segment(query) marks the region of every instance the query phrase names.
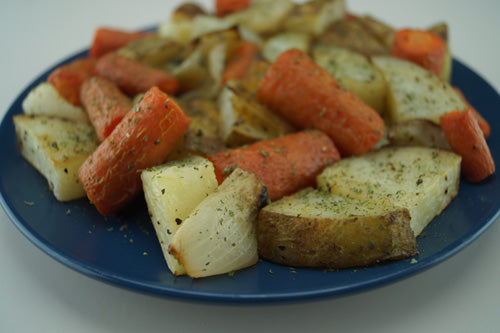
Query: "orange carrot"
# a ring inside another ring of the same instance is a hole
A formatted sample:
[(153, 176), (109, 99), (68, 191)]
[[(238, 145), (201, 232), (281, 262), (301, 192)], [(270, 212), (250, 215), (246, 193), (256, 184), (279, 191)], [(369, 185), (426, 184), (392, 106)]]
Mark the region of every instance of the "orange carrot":
[(404, 29), (396, 31), (391, 52), (391, 55), (397, 57), (402, 58), (417, 64), (440, 76), (444, 67), (445, 58), (447, 50), (446, 42), (439, 36), (429, 31), (413, 29)]
[(239, 79), (243, 77), (246, 73), (253, 61), (259, 53), (259, 47), (255, 43), (247, 41), (242, 41), (235, 49), (230, 56), (222, 77), (222, 83), (226, 82), (232, 79)]
[(298, 128), (316, 128), (326, 133), (332, 139), (342, 156), (360, 155), (368, 151), (382, 138), (385, 128), (384, 122), (377, 112), (367, 105), (359, 98), (351, 92), (338, 87), (336, 79), (317, 64), (303, 52), (297, 49), (292, 49), (282, 53), (271, 66), (259, 86), (257, 96), (259, 101), (288, 120)]
[(237, 167), (254, 173), (267, 188), (270, 200), (276, 200), (308, 186), (314, 186), (316, 176), (329, 164), (337, 162), (340, 158), (338, 151), (329, 137), (322, 132), (314, 130), (295, 133), (269, 140), (257, 142), (251, 145), (227, 150), (208, 157), (214, 163), (216, 176), (220, 183)]
[(473, 113), (486, 139), (487, 138), (489, 137), (491, 131), (490, 126), (486, 119), (484, 119), (480, 113), (470, 104), (463, 94), (461, 90), (457, 87), (454, 88), (468, 107)]
[(462, 157), (462, 162), (461, 164), (463, 173), (467, 180), (473, 183), (480, 182), (495, 172), (495, 165), (483, 133), (472, 110), (466, 110), (464, 111), (452, 111), (440, 117), (440, 123), (448, 142), (452, 148), (453, 151)]
[(95, 76), (83, 82), (81, 86), (80, 93), (82, 103), (86, 111), (100, 141), (103, 141), (129, 111), (132, 107), (132, 103), (128, 97), (122, 93), (114, 83), (102, 77)]
[(224, 16), (235, 12), (240, 11), (246, 8), (250, 5), (250, 0), (216, 0), (215, 3), (216, 15), (219, 16)]
[(62, 97), (72, 104), (78, 106), (82, 105), (81, 104), (79, 92), (80, 86), (84, 80), (94, 75), (96, 62), (95, 59), (87, 58), (80, 58), (82, 59), (77, 59), (65, 65), (60, 66), (50, 73), (47, 79), (47, 81), (53, 85)]
[(178, 91), (179, 85), (178, 81), (165, 71), (157, 69), (143, 63), (112, 53), (109, 53), (98, 59), (96, 66), (96, 70), (98, 74), (112, 81), (124, 92), (128, 95), (132, 96), (146, 91), (156, 85), (161, 90), (168, 94), (174, 94)]
[(128, 204), (141, 190), (140, 170), (151, 167), (163, 162), (174, 147), (177, 141), (185, 132), (189, 126), (190, 120), (176, 103), (156, 87), (152, 87), (144, 96), (141, 101), (134, 106), (110, 134), (87, 159), (79, 169), (79, 177), (89, 198), (102, 215), (113, 215)]
[(102, 27), (95, 31), (93, 39), (92, 44), (89, 50), (89, 56), (95, 58), (100, 57), (105, 54), (116, 50), (122, 47), (135, 40), (140, 39), (147, 36), (151, 34), (150, 32), (132, 32), (121, 30)]

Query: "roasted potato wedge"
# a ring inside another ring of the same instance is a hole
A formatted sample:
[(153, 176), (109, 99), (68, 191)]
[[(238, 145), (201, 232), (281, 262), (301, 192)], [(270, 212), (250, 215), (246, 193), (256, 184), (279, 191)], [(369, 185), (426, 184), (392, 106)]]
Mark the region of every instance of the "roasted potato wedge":
[(400, 122), (390, 127), (387, 132), (387, 137), (390, 145), (395, 146), (419, 146), (442, 149), (451, 151), (451, 148), (440, 126), (428, 120), (422, 119), (413, 119), (401, 122)]
[(85, 192), (78, 175), (78, 169), (85, 160), (95, 149), (98, 145), (99, 141), (92, 126), (88, 123), (44, 115), (25, 115), (21, 114), (13, 117), (17, 137), (20, 151), (24, 158), (47, 179), (49, 187), (58, 201), (67, 201), (85, 197)]
[(254, 265), (258, 259), (256, 231), (256, 221), (259, 209), (265, 201), (265, 188), (253, 173), (247, 172), (237, 168), (219, 187), (216, 191), (205, 198), (182, 224), (174, 235), (169, 247), (169, 251), (184, 267), (188, 275), (195, 278), (226, 273)]
[(22, 103), (22, 107), (25, 114), (36, 115), (46, 115), (60, 117), (86, 123), (90, 123), (87, 114), (83, 108), (75, 106), (63, 98), (52, 84), (48, 82), (42, 82), (30, 91), (23, 101)]
[(318, 37), (316, 44), (319, 46), (323, 46), (327, 47), (331, 46), (335, 46), (347, 49), (367, 56), (378, 55), (384, 55), (389, 54), (390, 50), (386, 42), (382, 41), (369, 29), (356, 17), (351, 17), (338, 20), (328, 27), (325, 32)]
[(276, 32), (281, 28), (287, 17), (294, 7), (292, 0), (253, 0), (247, 8), (224, 17), (224, 21), (232, 25), (240, 25), (258, 34), (268, 34)]
[(174, 150), (168, 157), (169, 160), (174, 160), (187, 155), (194, 155), (207, 156), (223, 150), (227, 148), (222, 137), (220, 113), (214, 100), (201, 98), (181, 98), (176, 100), (181, 107), (191, 120), (190, 126), (182, 139), (178, 141)]
[(149, 65), (155, 67), (162, 67), (170, 61), (176, 58), (182, 50), (182, 45), (171, 38), (162, 37), (156, 34), (151, 35), (131, 42), (116, 52), (120, 55)]
[(370, 265), (389, 260), (402, 259), (417, 254), (416, 240), (410, 225), (410, 215), (407, 209), (367, 201), (341, 197), (309, 188), (295, 194), (272, 203), (263, 208), (259, 214), (257, 232), (259, 255), (263, 258), (276, 263), (296, 267), (317, 267), (344, 268)]
[(368, 58), (363, 55), (343, 48), (332, 47), (326, 48), (315, 48), (313, 51), (313, 60), (335, 77), (341, 87), (351, 91), (380, 114), (384, 114), (387, 92), (387, 85), (384, 76), (376, 67), (372, 65)]
[(270, 62), (274, 62), (279, 55), (283, 52), (292, 48), (296, 48), (301, 50), (306, 53), (309, 53), (312, 38), (309, 34), (302, 32), (284, 32), (273, 35), (265, 41), (262, 49), (262, 53), (265, 59)]
[(190, 156), (145, 170), (141, 174), (141, 178), (149, 213), (167, 264), (172, 273), (177, 276), (185, 274), (185, 269), (168, 251), (171, 241), (181, 224), (192, 212), (200, 202), (217, 189), (218, 184), (214, 172), (214, 168), (211, 162), (204, 158), (196, 156)]
[(419, 235), (428, 223), (445, 208), (458, 193), (460, 177), (460, 156), (448, 151), (423, 147), (388, 147), (357, 157), (346, 158), (326, 168), (317, 178), (317, 185), (320, 190), (344, 197), (373, 202), (382, 205), (387, 204), (408, 209), (411, 217), (411, 227), (415, 235)]
[(295, 129), (284, 120), (253, 99), (247, 98), (245, 93), (230, 81), (223, 89), (219, 97), (218, 102), (219, 109), (221, 113), (222, 126), (222, 136), (224, 140), (228, 145), (233, 147), (251, 143), (258, 141), (271, 139), (291, 132)]
[(169, 19), (160, 23), (157, 30), (157, 34), (162, 37), (166, 37), (184, 45), (188, 44), (193, 38), (193, 21), (196, 16), (208, 14), (199, 5), (192, 3), (185, 3), (180, 6), (174, 11)]
[(269, 62), (263, 59), (255, 59), (252, 63), (243, 77), (237, 80), (237, 82), (232, 82), (233, 85), (237, 85), (237, 89), (242, 93), (246, 93), (248, 99), (255, 99), (255, 95), (258, 89), (258, 87), (261, 81), (265, 76), (270, 66)]
[(294, 8), (288, 15), (283, 25), (283, 30), (288, 31), (302, 32), (312, 36), (319, 36), (325, 31), (327, 27), (336, 21), (344, 17), (346, 13), (346, 5), (344, 0), (312, 0), (299, 4), (295, 4)]
[(439, 117), (444, 114), (454, 110), (464, 110), (468, 108), (460, 96), (448, 82), (442, 80), (434, 74), (415, 64), (405, 60), (388, 56), (378, 56), (372, 58), (372, 63), (382, 72), (388, 82), (387, 119), (390, 124), (395, 124), (406, 120), (415, 119), (427, 119), (439, 125)]
[(384, 45), (386, 50), (389, 51), (392, 47), (395, 32), (394, 28), (375, 18), (371, 16), (357, 16), (356, 19), (359, 24), (364, 27), (364, 29), (368, 32), (373, 36), (374, 36)]

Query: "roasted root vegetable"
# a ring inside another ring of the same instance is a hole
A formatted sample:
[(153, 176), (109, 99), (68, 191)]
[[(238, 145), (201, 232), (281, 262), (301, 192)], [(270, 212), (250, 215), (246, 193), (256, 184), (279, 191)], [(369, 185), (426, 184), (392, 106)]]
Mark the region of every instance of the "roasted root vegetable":
[(221, 117), (221, 135), (228, 146), (233, 147), (253, 143), (257, 141), (272, 139), (281, 135), (292, 133), (294, 131), (294, 127), (260, 103), (256, 102), (254, 98), (248, 97), (249, 93), (236, 82), (233, 81), (226, 84), (219, 95), (218, 101), (218, 105)]
[(112, 82), (102, 77), (97, 76), (86, 80), (81, 84), (80, 94), (81, 100), (90, 120), (94, 127), (98, 138), (102, 141), (109, 135), (116, 126), (131, 109), (132, 103), (128, 97), (120, 91), (118, 87)]
[(339, 86), (351, 91), (380, 114), (383, 115), (385, 111), (387, 95), (387, 84), (385, 79), (381, 72), (374, 66), (371, 63), (367, 57), (361, 54), (343, 48), (333, 47), (324, 48), (318, 47), (313, 50), (313, 60), (330, 73), (338, 82)]
[(64, 118), (77, 121), (89, 123), (88, 117), (84, 109), (80, 106), (75, 106), (62, 97), (53, 85), (48, 82), (42, 82), (30, 91), (23, 101), (22, 103), (22, 107), (25, 114), (38, 115), (46, 115)]
[(395, 32), (391, 53), (392, 56), (404, 59), (413, 62), (430, 71), (439, 77), (440, 77), (443, 72), (447, 54), (447, 46), (445, 41), (439, 36), (427, 30), (411, 29), (402, 29)]
[(188, 156), (174, 161), (144, 170), (141, 174), (144, 193), (151, 219), (162, 249), (165, 260), (171, 272), (176, 276), (185, 274), (185, 268), (168, 251), (172, 239), (183, 222), (203, 200), (217, 189), (218, 185), (214, 172), (214, 168), (211, 162), (204, 158), (196, 156)]
[(195, 17), (200, 15), (205, 16), (206, 14), (205, 10), (197, 4), (191, 3), (184, 3), (175, 9), (170, 18), (159, 24), (157, 34), (161, 37), (165, 37), (184, 45), (188, 44), (193, 38), (193, 31), (194, 25), (193, 21)]
[(95, 31), (91, 46), (89, 50), (89, 56), (93, 58), (98, 58), (110, 52), (116, 51), (120, 48), (125, 46), (129, 43), (138, 39), (141, 39), (152, 34), (148, 32), (132, 32), (119, 29), (110, 28), (104, 27), (100, 27)]
[(411, 217), (411, 227), (415, 235), (419, 235), (428, 223), (445, 208), (458, 193), (460, 177), (460, 156), (452, 152), (424, 147), (390, 147), (368, 153), (362, 156), (343, 159), (325, 169), (317, 178), (318, 189), (336, 195), (375, 203), (379, 205), (389, 205), (408, 209)]
[(340, 156), (335, 146), (328, 136), (319, 131), (304, 131), (268, 140), (258, 142), (250, 145), (223, 151), (208, 157), (214, 164), (217, 178), (220, 184), (234, 169), (238, 168), (255, 173), (260, 181), (267, 187), (269, 199), (273, 201), (306, 187), (314, 185), (315, 178), (326, 166), (339, 160)]
[(98, 75), (104, 77), (113, 82), (125, 93), (130, 96), (145, 92), (152, 87), (156, 86), (162, 91), (168, 94), (174, 94), (178, 91), (179, 85), (176, 79), (167, 72), (162, 70), (157, 69), (143, 63), (124, 57), (112, 52), (101, 57), (97, 60), (96, 67), (96, 71)]
[(466, 179), (471, 182), (476, 183), (481, 181), (492, 175), (495, 171), (495, 164), (483, 132), (478, 123), (476, 116), (473, 111), (469, 110), (463, 111), (453, 111), (440, 117), (440, 123), (446, 137), (453, 151), (462, 156), (462, 162), (461, 164), (463, 173)]
[(196, 155), (207, 156), (228, 149), (220, 135), (220, 114), (216, 102), (210, 99), (200, 98), (193, 97), (193, 98), (186, 97), (186, 98), (177, 99), (176, 101), (191, 121), (190, 125), (182, 139), (178, 141), (174, 150), (169, 156), (167, 160), (173, 160), (186, 155)]
[(455, 90), (459, 95), (462, 99), (466, 105), (468, 110), (470, 110), (473, 114), (477, 121), (479, 126), (481, 129), (486, 139), (489, 137), (491, 130), (490, 126), (488, 122), (477, 110), (477, 109), (472, 106), (458, 87), (454, 87)]
[(24, 158), (45, 177), (56, 199), (60, 201), (68, 201), (85, 197), (85, 192), (78, 176), (78, 169), (85, 160), (96, 148), (99, 142), (91, 124), (47, 115), (17, 115), (13, 118), (20, 151)]
[(223, 74), (226, 67), (226, 60), (233, 50), (241, 41), (238, 29), (233, 28), (226, 29), (204, 34), (191, 43), (186, 54), (178, 65), (173, 67), (170, 71), (174, 77), (178, 80), (180, 88), (181, 93), (189, 92), (193, 95), (201, 96), (207, 98), (214, 98), (218, 93), (221, 87)]
[(229, 57), (225, 68), (222, 77), (222, 83), (226, 82), (233, 79), (240, 79), (245, 76), (252, 63), (260, 53), (260, 50), (257, 44), (249, 41), (241, 41), (235, 48), (231, 53)]
[(410, 226), (410, 215), (407, 209), (349, 198), (334, 195), (309, 188), (267, 205), (260, 211), (257, 226), (257, 234), (259, 254), (262, 258), (280, 264), (295, 267), (316, 267), (343, 268), (370, 265), (386, 261), (407, 258), (417, 253), (417, 246), (414, 234)]
[(70, 103), (77, 106), (81, 105), (79, 92), (80, 86), (84, 80), (95, 75), (96, 71), (96, 60), (92, 58), (80, 58), (57, 68), (49, 74), (47, 81), (53, 85), (62, 97), (66, 99)]
[(420, 146), (432, 148), (437, 148), (447, 150), (452, 150), (441, 127), (430, 120), (422, 119), (411, 119), (400, 122), (390, 127), (387, 131), (387, 138), (391, 146)]
[(311, 46), (312, 38), (309, 34), (302, 32), (289, 31), (285, 31), (274, 35), (268, 38), (265, 42), (262, 48), (262, 54), (265, 59), (270, 62), (274, 62), (278, 57), (282, 53), (288, 50), (293, 48), (298, 49), (305, 53), (309, 53), (310, 47)]
[(182, 50), (182, 45), (174, 40), (169, 38), (160, 36), (157, 34), (150, 34), (144, 37), (134, 40), (122, 47), (116, 50), (116, 53), (127, 58), (144, 63), (150, 66), (159, 68), (161, 69), (164, 65), (178, 57)]
[(258, 34), (267, 34), (275, 32), (279, 30), (287, 19), (287, 16), (295, 6), (291, 0), (252, 0), (247, 8), (235, 12), (224, 17), (224, 22), (230, 26), (234, 25), (238, 25), (243, 27)]
[(460, 96), (450, 84), (442, 80), (437, 76), (420, 66), (406, 60), (388, 56), (372, 57), (372, 62), (384, 75), (387, 81), (388, 88), (387, 111), (387, 120), (390, 125), (403, 121), (414, 119), (427, 119), (439, 125), (439, 116), (454, 110), (465, 110), (467, 106)]
[(256, 229), (256, 221), (259, 210), (266, 201), (266, 190), (254, 174), (236, 168), (233, 173), (221, 184), (215, 192), (207, 196), (182, 223), (173, 237), (168, 250), (184, 267), (188, 275), (195, 278), (227, 273), (254, 265), (258, 260)]
[[(331, 46), (344, 48), (367, 56), (382, 55), (387, 55), (390, 51), (390, 45), (387, 45), (386, 39), (379, 37), (372, 27), (365, 22), (365, 18), (353, 15), (347, 14), (344, 17), (336, 21), (332, 24), (328, 26), (324, 33), (317, 37), (317, 45), (324, 47), (329, 47)], [(391, 29), (388, 27), (388, 34), (390, 35)], [(385, 33), (384, 29), (380, 29)]]
[(87, 196), (101, 214), (106, 215), (114, 214), (123, 208), (141, 192), (142, 186), (139, 171), (164, 162), (178, 140), (187, 130), (190, 120), (172, 99), (156, 87), (152, 87), (144, 96), (139, 103), (132, 108), (112, 132), (86, 160), (79, 170), (79, 177), (84, 186)]
[(313, 128), (323, 131), (332, 139), (342, 156), (360, 155), (370, 150), (383, 136), (385, 129), (384, 121), (377, 112), (366, 104), (352, 92), (339, 88), (336, 79), (324, 69), (318, 65), (302, 51), (294, 49), (282, 53), (269, 69), (264, 79), (259, 86), (257, 97), (259, 101), (289, 121), (298, 128)]
[(250, 4), (250, 0), (217, 0), (215, 1), (215, 5), (216, 15), (219, 16), (224, 16), (247, 8)]
[(336, 21), (342, 19), (346, 14), (346, 5), (344, 0), (311, 0), (299, 4), (295, 4), (293, 10), (288, 15), (283, 25), (284, 25), (283, 29), (286, 31), (291, 31), (307, 33), (312, 36), (319, 36), (332, 24)]

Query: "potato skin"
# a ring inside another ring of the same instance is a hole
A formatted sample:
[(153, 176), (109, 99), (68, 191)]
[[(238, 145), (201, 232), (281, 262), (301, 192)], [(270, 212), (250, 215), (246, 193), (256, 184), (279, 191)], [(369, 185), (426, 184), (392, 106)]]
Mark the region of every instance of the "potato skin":
[(292, 216), (264, 210), (260, 212), (257, 224), (257, 235), (259, 256), (274, 263), (296, 267), (310, 267), (343, 268), (365, 266), (391, 260), (397, 260), (409, 257), (417, 254), (417, 246), (415, 237), (410, 227), (410, 216), (407, 209), (396, 210), (382, 216), (356, 216), (344, 219), (314, 218)]

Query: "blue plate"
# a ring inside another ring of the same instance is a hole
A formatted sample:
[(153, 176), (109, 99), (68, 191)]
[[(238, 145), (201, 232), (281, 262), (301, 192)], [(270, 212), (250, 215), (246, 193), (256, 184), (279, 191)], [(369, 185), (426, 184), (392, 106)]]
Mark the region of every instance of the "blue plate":
[[(85, 199), (62, 204), (53, 197), (44, 178), (21, 157), (18, 149), (12, 116), (22, 112), (22, 101), (30, 90), (45, 79), (52, 68), (50, 68), (27, 87), (18, 97), (8, 111), (0, 126), (0, 145), (3, 158), (0, 164), (0, 184), (1, 202), (6, 213), (18, 229), (33, 243), (50, 256), (71, 268), (96, 279), (133, 290), (164, 296), (201, 301), (261, 302), (302, 300), (323, 296), (337, 296), (378, 287), (423, 271), (450, 257), (472, 242), (498, 218), (500, 207), (500, 189), (498, 176), (494, 175), (483, 183), (474, 185), (462, 181), (459, 194), (439, 217), (435, 218), (418, 239), (419, 254), (414, 258), (368, 268), (327, 271), (320, 269), (295, 269), (260, 261), (256, 266), (227, 275), (198, 279), (186, 277), (174, 277), (167, 268), (153, 228), (150, 222), (144, 200), (140, 198), (117, 217), (103, 218)], [(500, 96), (489, 84), (459, 61), (453, 60), (453, 84), (459, 86), (469, 100), (490, 123), (492, 131), (489, 141), (492, 154), (497, 164), (500, 160), (500, 144), (492, 144), (499, 141), (500, 125)], [(54, 68), (86, 54), (84, 50), (58, 64)]]

